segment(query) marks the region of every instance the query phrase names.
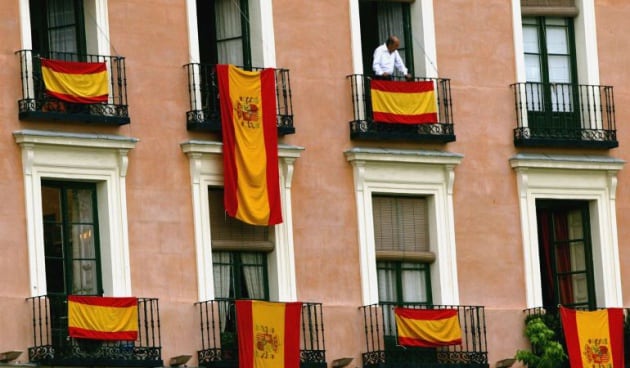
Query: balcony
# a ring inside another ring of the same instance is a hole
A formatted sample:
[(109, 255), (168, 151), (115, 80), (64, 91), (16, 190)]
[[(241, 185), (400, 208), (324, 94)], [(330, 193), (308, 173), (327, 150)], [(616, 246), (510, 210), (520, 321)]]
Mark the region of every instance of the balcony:
[(409, 141), (432, 143), (444, 143), (456, 141), (454, 132), (452, 110), (452, 103), (449, 79), (429, 78), (415, 78), (416, 81), (433, 81), (436, 102), (437, 122), (433, 123), (403, 124), (376, 122), (373, 117), (370, 89), (371, 76), (356, 74), (347, 77), (351, 85), (354, 119), (349, 123), (351, 140), (386, 140)]
[[(26, 121), (60, 121), (90, 123), (119, 126), (131, 123), (128, 114), (126, 82), (125, 58), (117, 56), (111, 56), (52, 52), (46, 55), (41, 55), (29, 50), (21, 50), (16, 52), (20, 59), (20, 78), (22, 82), (22, 99), (18, 100), (19, 119)], [(46, 94), (41, 69), (41, 57), (58, 60), (67, 61), (106, 62), (109, 95), (107, 103), (81, 104), (62, 101)]]
[[(199, 366), (207, 367), (238, 368), (238, 336), (236, 327), (235, 300), (231, 299), (218, 299), (196, 303), (199, 310), (201, 329), (202, 350), (198, 351)], [(300, 368), (326, 368), (322, 307), (321, 303), (303, 303), (302, 308), (300, 334)]]
[[(184, 66), (188, 76), (188, 86), (190, 98), (190, 110), (186, 112), (187, 126), (188, 131), (195, 131), (221, 133), (221, 123), (219, 97), (217, 77), (214, 64), (191, 63)], [(275, 69), (277, 120), (278, 135), (281, 136), (295, 133), (293, 122), (292, 102), (289, 69)], [(251, 70), (260, 70), (263, 68), (251, 68)]]
[(517, 126), (514, 130), (514, 144), (518, 147), (549, 147), (608, 149), (618, 147), (616, 132), (613, 87), (609, 86), (583, 85), (560, 83), (538, 83), (528, 82), (511, 85), (515, 99)]
[(27, 299), (31, 306), (33, 317), (33, 346), (28, 348), (29, 362), (44, 366), (70, 366), (129, 367), (161, 367), (163, 363), (161, 356), (159, 308), (157, 299), (138, 298), (138, 337), (136, 341), (103, 341), (71, 338), (68, 334), (67, 301), (66, 296), (54, 296), (50, 295), (33, 297)]
[(363, 359), (363, 368), (489, 368), (487, 349), (485, 315), (484, 308), (480, 306), (455, 306), (433, 305), (405, 304), (406, 308), (457, 309), (462, 335), (462, 344), (435, 348), (403, 347), (397, 344), (397, 334), (393, 309), (399, 305), (392, 303), (381, 303), (360, 307), (364, 320), (367, 349), (362, 355)]

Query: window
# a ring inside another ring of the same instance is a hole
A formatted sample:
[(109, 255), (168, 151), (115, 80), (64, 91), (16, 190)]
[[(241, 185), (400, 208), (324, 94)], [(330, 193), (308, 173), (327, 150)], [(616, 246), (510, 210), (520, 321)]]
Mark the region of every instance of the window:
[(24, 130), (13, 133), (16, 141), (22, 149), (25, 198), (31, 289), (32, 297), (57, 293), (103, 294), (109, 296), (131, 296), (131, 289), (126, 204), (126, 176), (128, 161), (128, 151), (135, 147), (137, 139), (118, 136)]
[(510, 159), (511, 166), (515, 169), (519, 193), (523, 245), (527, 308), (544, 307), (549, 303), (582, 306), (622, 306), (620, 268), (616, 216), (616, 199), (617, 173), (623, 167), (624, 161), (605, 156), (577, 156), (518, 154)]
[(426, 198), (421, 198), (373, 195), (373, 206), (374, 230), (379, 290), (379, 302), (393, 303), (399, 305), (411, 302), (418, 303), (431, 303), (431, 294), (429, 265), (434, 259), (433, 253), (429, 251), (429, 243)]
[(583, 201), (549, 200), (536, 200), (540, 263), (543, 305), (548, 307), (560, 305), (575, 307), (596, 308), (593, 276), (588, 203)]
[(99, 295), (103, 294), (100, 270), (100, 249), (98, 241), (98, 218), (96, 200), (96, 186), (92, 183), (42, 181), (42, 204), (46, 273), (46, 278), (49, 294), (60, 294), (64, 296), (71, 294), (86, 295)]
[[(293, 251), (291, 197), (291, 183), (295, 160), (299, 157), (302, 148), (283, 145), (278, 148), (280, 194), (283, 210), (283, 223), (270, 227), (248, 226), (225, 215), (223, 207), (222, 193), (223, 177), (222, 143), (210, 141), (189, 141), (181, 144), (182, 150), (189, 158), (196, 246), (199, 294), (199, 301), (213, 300), (230, 294), (224, 290), (234, 289), (234, 295), (262, 295), (253, 287), (249, 288), (246, 278), (248, 273), (261, 275), (268, 290), (264, 292), (265, 299), (281, 301), (293, 301), (297, 300)], [(239, 265), (246, 265), (238, 271), (240, 275), (230, 279), (231, 286), (223, 288), (227, 278), (219, 276), (227, 269), (237, 270)], [(224, 270), (215, 272), (215, 264)], [(255, 254), (257, 259), (252, 262), (250, 257)], [(241, 285), (236, 287), (238, 281)]]
[(273, 227), (259, 226), (250, 225), (229, 216), (225, 212), (223, 204), (223, 196), (224, 192), (222, 188), (209, 188), (209, 200), (212, 241), (214, 280), (215, 294), (217, 298), (269, 300), (267, 268), (267, 253), (274, 250), (273, 237)]
[(351, 38), (352, 44), (354, 67), (354, 74), (372, 75), (372, 61), (374, 50), (385, 42), (388, 36), (394, 34), (399, 38), (400, 42), (399, 52), (411, 74), (423, 77), (437, 77), (434, 19), (433, 18), (433, 0), (417, 0), (413, 1), (405, 0), (352, 0), (350, 11), (352, 33), (356, 36)]
[(352, 164), (357, 205), (361, 279), (364, 305), (389, 302), (394, 303), (415, 302), (454, 305), (459, 304), (452, 199), (452, 187), (454, 180), (454, 168), (461, 160), (461, 155), (451, 153), (414, 150), (387, 150), (372, 148), (354, 148), (345, 152), (347, 160)]
[(240, 66), (251, 67), (250, 33), (248, 0), (196, 0), (197, 20), (199, 43), (200, 62), (210, 64), (224, 63)]
[(101, 269), (96, 198), (96, 186), (92, 183), (53, 181), (43, 181), (41, 190), (44, 239), (46, 280), (51, 316), (51, 331), (53, 342), (57, 346), (67, 343), (67, 308), (66, 299), (68, 295), (102, 295)]
[(31, 26), (31, 33), (33, 50), (43, 55), (47, 55), (61, 52), (65, 53), (86, 54), (86, 47), (83, 4), (83, 0), (30, 0)]
[(372, 60), (374, 49), (385, 42), (390, 35), (396, 35), (400, 41), (400, 45), (398, 51), (405, 64), (409, 68), (409, 73), (413, 75), (413, 55), (411, 30), (410, 9), (410, 3), (383, 1), (359, 1), (359, 9), (362, 27), (361, 28), (361, 44), (363, 51), (364, 74), (372, 74)]
[(575, 115), (579, 110), (576, 97), (578, 93), (576, 82), (577, 69), (575, 55), (575, 44), (572, 18), (536, 17), (523, 17), (523, 29), (524, 55), (527, 83), (526, 90), (529, 127), (534, 128), (579, 128), (579, 118)]

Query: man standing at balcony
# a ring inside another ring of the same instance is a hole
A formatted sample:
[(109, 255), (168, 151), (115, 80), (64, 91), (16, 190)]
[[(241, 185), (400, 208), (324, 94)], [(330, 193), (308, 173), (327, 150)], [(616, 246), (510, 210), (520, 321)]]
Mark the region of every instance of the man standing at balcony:
[(385, 43), (376, 48), (373, 55), (373, 62), (372, 67), (376, 76), (385, 79), (390, 79), (396, 70), (403, 74), (407, 80), (413, 79), (409, 73), (402, 59), (397, 51), (400, 45), (400, 40), (394, 34), (388, 37)]

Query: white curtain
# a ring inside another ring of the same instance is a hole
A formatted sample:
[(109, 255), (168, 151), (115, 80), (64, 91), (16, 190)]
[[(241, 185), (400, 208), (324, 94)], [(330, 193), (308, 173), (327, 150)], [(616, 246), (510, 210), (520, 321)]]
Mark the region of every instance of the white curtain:
[(77, 53), (77, 37), (75, 23), (76, 22), (74, 4), (73, 0), (49, 0), (48, 5), (48, 34), (50, 51), (55, 52)]
[[(213, 270), (215, 294), (216, 298), (229, 298), (230, 285), (231, 279), (231, 266), (230, 253), (226, 252), (213, 252)], [(220, 326), (222, 333), (225, 329), (227, 316), (229, 310), (227, 302), (221, 302), (219, 305)]]
[(391, 35), (395, 35), (400, 39), (399, 53), (404, 62), (406, 62), (404, 52), (406, 42), (405, 38), (403, 12), (402, 8), (403, 4), (394, 2), (377, 2), (378, 29), (379, 39), (383, 42)]
[(98, 295), (97, 285), (95, 242), (93, 210), (92, 201), (92, 191), (87, 189), (71, 190), (67, 191), (70, 202), (72, 245), (73, 288), (72, 293), (86, 295)]
[(264, 271), (263, 267), (259, 267), (261, 263), (258, 258), (263, 257), (259, 254), (243, 253), (241, 255), (241, 260), (243, 265), (243, 269), (247, 290), (250, 298), (255, 299), (264, 299), (264, 287), (263, 283), (264, 279), (263, 271)]
[[(378, 269), (378, 281), (379, 301), (384, 302), (394, 302), (397, 300), (396, 285), (396, 274), (394, 270), (390, 269)], [(383, 327), (385, 335), (395, 335), (395, 323), (392, 306), (390, 305), (386, 305), (382, 306), (383, 310), (384, 327)]]
[(401, 264), (403, 268), (402, 273), (403, 302), (426, 302), (427, 300), (426, 279), (424, 271), (416, 269), (407, 269), (410, 267), (416, 267), (418, 264), (405, 263)]
[(239, 66), (243, 66), (244, 62), (243, 57), (243, 51), (241, 23), (241, 11), (238, 0), (215, 0), (216, 31), (218, 58), (219, 63), (233, 64)]

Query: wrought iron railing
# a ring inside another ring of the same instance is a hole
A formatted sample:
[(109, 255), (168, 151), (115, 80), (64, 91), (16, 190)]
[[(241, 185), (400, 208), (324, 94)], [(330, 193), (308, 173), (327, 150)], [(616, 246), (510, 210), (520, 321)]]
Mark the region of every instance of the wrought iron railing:
[(163, 363), (161, 356), (161, 344), (159, 311), (158, 300), (150, 298), (138, 298), (138, 336), (136, 341), (106, 341), (79, 339), (70, 337), (68, 333), (67, 304), (67, 296), (59, 296), (49, 295), (27, 298), (32, 310), (33, 346), (28, 348), (30, 362), (46, 366), (105, 366), (128, 367), (161, 367)]
[[(221, 124), (218, 82), (214, 64), (191, 63), (184, 65), (187, 72), (190, 101), (190, 109), (186, 114), (188, 130), (195, 131), (221, 132)], [(279, 135), (295, 134), (295, 130), (293, 122), (291, 87), (288, 69), (275, 69), (277, 127)], [(260, 70), (264, 68), (248, 68), (252, 70)]]
[(433, 348), (405, 347), (398, 345), (397, 333), (393, 308), (404, 305), (393, 303), (380, 303), (361, 307), (363, 315), (367, 348), (362, 355), (364, 368), (387, 368), (391, 367), (416, 368), (444, 368), (449, 367), (488, 368), (488, 362), (485, 315), (484, 306), (465, 306), (425, 305), (414, 303), (406, 303), (403, 307), (423, 309), (457, 309), (462, 335), (462, 344)]
[(512, 84), (515, 101), (517, 126), (514, 130), (514, 142), (516, 146), (547, 146), (570, 147), (613, 148), (618, 146), (616, 131), (614, 98), (612, 86), (583, 85), (563, 83), (540, 83), (529, 82)]
[[(236, 322), (235, 299), (218, 299), (195, 303), (199, 310), (199, 315), (201, 326), (201, 334), (202, 348), (198, 353), (199, 365), (207, 367), (238, 367), (238, 338)], [(325, 368), (326, 364), (322, 306), (322, 303), (303, 303), (301, 315), (300, 338), (300, 368)]]
[(434, 85), (437, 118), (437, 122), (433, 123), (403, 124), (378, 122), (374, 120), (373, 115), (370, 84), (373, 77), (366, 75), (357, 74), (347, 76), (351, 86), (354, 119), (349, 122), (351, 139), (372, 140), (398, 140), (445, 143), (455, 141), (452, 107), (452, 100), (449, 79), (435, 78), (413, 78), (417, 81), (432, 81)]
[[(20, 50), (15, 53), (19, 56), (22, 87), (22, 98), (18, 101), (19, 115), (20, 120), (47, 121), (69, 121), (108, 124), (109, 125), (122, 125), (130, 123), (127, 100), (125, 58), (118, 56), (112, 56), (55, 52), (43, 54), (30, 50)], [(105, 62), (107, 69), (107, 80), (109, 93), (107, 102), (87, 104), (72, 103), (60, 100), (46, 94), (41, 68), (41, 58), (46, 58), (66, 61)]]

